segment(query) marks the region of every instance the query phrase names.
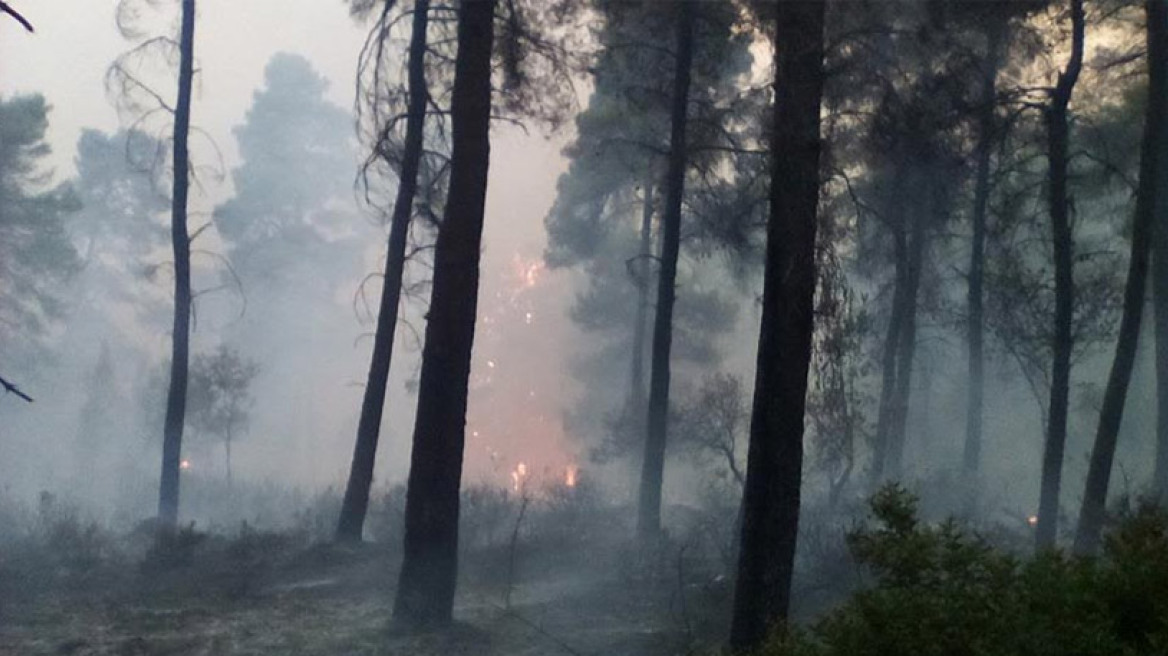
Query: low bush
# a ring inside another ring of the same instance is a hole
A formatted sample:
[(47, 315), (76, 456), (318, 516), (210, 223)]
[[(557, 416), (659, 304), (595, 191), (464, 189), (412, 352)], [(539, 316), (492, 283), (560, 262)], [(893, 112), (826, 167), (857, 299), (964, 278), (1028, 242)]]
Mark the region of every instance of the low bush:
[(1118, 522), (1099, 557), (1076, 557), (1055, 550), (1024, 558), (1005, 552), (950, 520), (932, 525), (919, 521), (916, 498), (895, 485), (878, 492), (871, 501), (872, 521), (849, 535), (848, 542), (854, 556), (874, 576), (874, 581), (809, 628), (791, 630), (775, 636), (762, 652), (767, 655), (812, 656), (1049, 656), (1073, 654), (1079, 656), (1120, 656), (1168, 653), (1168, 514), (1150, 505), (1143, 505)]

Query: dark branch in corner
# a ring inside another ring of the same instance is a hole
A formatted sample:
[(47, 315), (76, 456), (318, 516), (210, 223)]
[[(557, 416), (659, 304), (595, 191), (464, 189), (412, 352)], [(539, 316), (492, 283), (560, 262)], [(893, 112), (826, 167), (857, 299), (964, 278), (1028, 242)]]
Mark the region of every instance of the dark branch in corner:
[(32, 33), (35, 31), (31, 23), (18, 12), (2, 0), (0, 0), (0, 12), (8, 14), (24, 27), (28, 32)]
[[(11, 393), (31, 404), (35, 400), (23, 392), (15, 385), (2, 377), (0, 377), (0, 386), (1, 384), (7, 393)], [(0, 3), (1, 6), (4, 3)]]

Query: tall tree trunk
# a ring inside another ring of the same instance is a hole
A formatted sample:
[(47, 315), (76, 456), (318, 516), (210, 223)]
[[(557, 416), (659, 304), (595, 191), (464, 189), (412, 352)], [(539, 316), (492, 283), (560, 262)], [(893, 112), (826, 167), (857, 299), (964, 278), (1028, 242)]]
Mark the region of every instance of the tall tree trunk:
[(895, 393), (897, 376), (898, 350), (904, 325), (907, 263), (908, 257), (908, 238), (903, 219), (903, 208), (901, 208), (902, 221), (894, 233), (894, 256), (895, 268), (890, 318), (882, 348), (881, 363), (881, 386), (871, 474), (871, 485), (874, 489), (885, 480), (889, 458), (891, 426), (894, 422)]
[(775, 103), (771, 191), (761, 324), (743, 506), (743, 518), (730, 644), (737, 652), (758, 648), (772, 624), (787, 620), (799, 517), (806, 393), (812, 340), (815, 275), (815, 242), (819, 193), (820, 111), (823, 81), (824, 2), (786, 2), (777, 4)]
[(180, 39), (180, 62), (173, 134), (173, 179), (171, 232), (175, 271), (173, 332), (170, 377), (164, 427), (164, 434), (158, 512), (161, 529), (168, 530), (175, 528), (179, 507), (181, 446), (185, 421), (188, 376), (191, 299), (190, 239), (187, 228), (187, 206), (189, 186), (189, 159), (188, 144), (193, 66), (195, 15), (195, 0), (183, 0)]
[(451, 178), (447, 205), (435, 247), (432, 295), (426, 331), (406, 501), (404, 555), (394, 607), (394, 618), (414, 627), (450, 624), (457, 577), (459, 502), (469, 375), (476, 319), (481, 241), (490, 156), (489, 123), (491, 108), (491, 63), (495, 0), (483, 0), (458, 4), (457, 52), (451, 110), (452, 128)]
[[(643, 192), (639, 251), (636, 265), (637, 305), (635, 317), (630, 388), (630, 401), (634, 416), (643, 421), (645, 414), (645, 391), (644, 376), (646, 331), (648, 319), (652, 250), (652, 226), (653, 208), (651, 175), (647, 175), (647, 180)], [(645, 432), (642, 427), (637, 430), (637, 436), (643, 439)]]
[[(654, 212), (653, 195), (653, 175), (648, 171), (643, 189), (640, 241), (637, 259), (633, 270), (637, 287), (637, 304), (634, 325), (629, 402), (627, 408), (628, 416), (634, 424), (632, 434), (632, 445), (642, 445), (647, 438), (647, 412), (645, 376), (646, 353), (646, 336), (649, 318), (653, 251), (652, 232), (652, 220)], [(640, 475), (634, 459), (630, 459), (628, 471), (629, 491), (637, 490)]]
[(694, 34), (694, 0), (685, 0), (679, 3), (676, 39), (676, 59), (672, 101), (670, 151), (665, 185), (666, 194), (662, 217), (663, 240), (653, 335), (650, 390), (645, 448), (642, 464), (637, 531), (641, 539), (655, 538), (659, 533), (665, 450), (667, 437), (672, 321), (680, 240), (681, 209), (687, 160), (686, 136)]
[(1072, 50), (1066, 69), (1060, 73), (1046, 115), (1049, 169), (1048, 198), (1052, 229), (1056, 304), (1053, 341), (1052, 382), (1036, 534), (1036, 544), (1039, 549), (1053, 547), (1057, 537), (1061, 477), (1067, 430), (1073, 333), (1074, 284), (1073, 269), (1074, 245), (1069, 213), (1067, 178), (1069, 137), (1068, 108), (1082, 65), (1085, 25), (1082, 0), (1071, 0), (1072, 34)]
[(903, 456), (907, 434), (907, 419), (910, 406), (912, 373), (916, 344), (916, 319), (924, 250), (926, 241), (925, 226), (928, 214), (919, 208), (913, 208), (911, 230), (909, 238), (907, 260), (904, 264), (904, 286), (897, 349), (896, 381), (887, 436), (887, 462), (885, 469), (887, 475), (894, 478), (901, 478)]
[(1088, 473), (1075, 542), (1075, 552), (1092, 554), (1099, 546), (1113, 460), (1140, 333), (1149, 265), (1150, 245), (1160, 199), (1163, 166), (1166, 107), (1168, 88), (1168, 10), (1164, 0), (1146, 0), (1148, 92), (1129, 269), (1125, 289), (1123, 310), (1114, 359), (1106, 388)]
[(394, 343), (404, 268), (404, 260), (422, 150), (427, 99), (424, 61), (427, 36), (429, 0), (415, 0), (408, 66), (408, 108), (404, 149), (386, 254), (386, 267), (380, 299), (374, 346), (365, 389), (350, 472), (336, 533), (336, 540), (356, 542), (361, 540), (368, 506)]
[(972, 217), (972, 232), (968, 290), (968, 376), (966, 433), (963, 456), (963, 472), (971, 483), (975, 481), (980, 471), (983, 426), (984, 390), (984, 287), (985, 247), (992, 147), (995, 139), (996, 82), (1001, 48), (1007, 25), (1005, 21), (992, 19), (987, 31), (987, 51), (982, 74), (981, 105), (978, 115), (978, 142), (976, 148), (976, 168)]

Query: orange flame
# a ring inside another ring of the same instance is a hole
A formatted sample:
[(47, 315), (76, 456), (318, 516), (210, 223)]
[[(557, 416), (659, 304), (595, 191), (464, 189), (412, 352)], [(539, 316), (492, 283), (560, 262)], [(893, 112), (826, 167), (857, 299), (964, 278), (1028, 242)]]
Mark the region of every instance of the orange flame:
[(513, 483), (513, 491), (518, 492), (521, 490), (528, 475), (526, 464), (523, 462), (519, 462), (516, 469), (510, 473)]

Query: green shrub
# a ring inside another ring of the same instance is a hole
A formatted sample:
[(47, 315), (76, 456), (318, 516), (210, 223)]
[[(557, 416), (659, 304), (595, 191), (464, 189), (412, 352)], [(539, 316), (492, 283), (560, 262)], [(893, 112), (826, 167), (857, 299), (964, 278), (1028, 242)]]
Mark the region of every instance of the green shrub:
[(890, 486), (877, 493), (870, 502), (874, 522), (850, 534), (847, 541), (856, 559), (870, 571), (875, 581), (807, 630), (789, 631), (774, 637), (764, 650), (764, 654), (799, 656), (1112, 656), (1168, 653), (1168, 515), (1149, 505), (1124, 518), (1106, 540), (1103, 554), (1097, 558), (1072, 557), (1055, 550), (1024, 559), (1003, 552), (951, 520), (932, 526), (919, 521), (916, 499), (900, 487)]

